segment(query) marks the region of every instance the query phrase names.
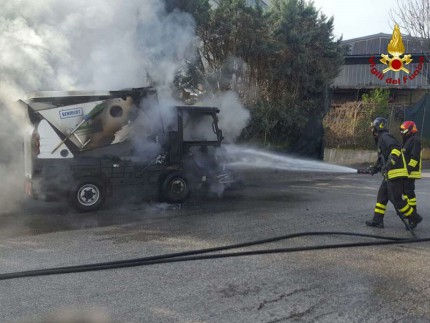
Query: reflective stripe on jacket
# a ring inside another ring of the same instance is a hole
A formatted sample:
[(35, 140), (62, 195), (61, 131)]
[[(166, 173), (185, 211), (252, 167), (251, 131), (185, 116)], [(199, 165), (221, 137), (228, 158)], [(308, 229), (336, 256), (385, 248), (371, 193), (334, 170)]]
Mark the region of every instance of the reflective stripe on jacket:
[(409, 178), (417, 179), (421, 179), (422, 160), (422, 156), (421, 143), (420, 139), (418, 135), (414, 134), (405, 138), (404, 143), (403, 141), (402, 151), (406, 161), (408, 173)]
[(405, 157), (402, 153), (400, 145), (397, 139), (391, 134), (387, 131), (381, 131), (378, 136), (378, 141), (377, 145), (378, 149), (378, 159), (382, 162), (381, 166), (387, 171), (387, 179), (392, 179), (397, 178), (408, 177), (408, 173), (406, 165)]

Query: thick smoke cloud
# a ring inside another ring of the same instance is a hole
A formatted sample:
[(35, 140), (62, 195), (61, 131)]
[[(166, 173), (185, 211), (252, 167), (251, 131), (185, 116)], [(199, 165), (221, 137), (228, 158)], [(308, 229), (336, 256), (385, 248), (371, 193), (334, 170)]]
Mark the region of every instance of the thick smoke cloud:
[(81, 1), (49, 0), (34, 1), (26, 0), (2, 0), (0, 4), (2, 8), (2, 17), (0, 21), (0, 42), (3, 48), (1, 55), (2, 73), (7, 66), (7, 78), (26, 91), (42, 90), (105, 89), (115, 89), (123, 87), (138, 87), (147, 84), (149, 75), (154, 81), (168, 82), (172, 79), (178, 63), (185, 55), (194, 37), (194, 23), (192, 17), (183, 13), (174, 13), (169, 15), (165, 14), (163, 1), (155, 0), (130, 0), (126, 1), (106, 0)]
[[(2, 182), (0, 189), (0, 201), (4, 213), (16, 209), (23, 197), (24, 172), (22, 148), (23, 134), (27, 131), (25, 111), (14, 103), (19, 99), (25, 98), (28, 93), (50, 90), (115, 90), (157, 84), (159, 101), (136, 121), (143, 131), (136, 130), (135, 145), (138, 152), (151, 150), (148, 156), (155, 156), (159, 146), (149, 134), (155, 134), (166, 127), (173, 118), (172, 105), (178, 104), (174, 100), (171, 91), (175, 73), (185, 60), (192, 60), (195, 52), (194, 46), (199, 43), (195, 33), (195, 23), (191, 15), (176, 11), (166, 14), (163, 0), (94, 0), (90, 1), (76, 0), (0, 0), (1, 13), (0, 20), (0, 132), (0, 175)], [(214, 97), (202, 104), (221, 107), (220, 123), (226, 142), (233, 142), (247, 122), (250, 113), (241, 106), (238, 96), (232, 92)], [(156, 120), (164, 119), (161, 129)]]
[(1, 114), (0, 123), (0, 175), (2, 179), (0, 190), (0, 202), (4, 211), (14, 208), (20, 201), (23, 189), (22, 136), (25, 130), (25, 112), (13, 104), (16, 100), (24, 98), (26, 93), (44, 90), (112, 90), (124, 88), (147, 86), (153, 81), (167, 89), (174, 77), (174, 72), (185, 56), (189, 55), (188, 51), (195, 38), (193, 18), (188, 14), (175, 12), (171, 14), (165, 14), (163, 0), (130, 0), (126, 1), (108, 0), (83, 1), (79, 0), (1, 0), (0, 37), (0, 107)]
[(226, 143), (234, 143), (239, 136), (242, 130), (247, 124), (250, 117), (250, 112), (243, 107), (237, 94), (233, 91), (229, 91), (224, 93), (219, 93), (213, 97), (204, 101), (205, 105), (218, 107), (220, 109), (219, 122), (220, 127), (223, 131), (224, 141)]

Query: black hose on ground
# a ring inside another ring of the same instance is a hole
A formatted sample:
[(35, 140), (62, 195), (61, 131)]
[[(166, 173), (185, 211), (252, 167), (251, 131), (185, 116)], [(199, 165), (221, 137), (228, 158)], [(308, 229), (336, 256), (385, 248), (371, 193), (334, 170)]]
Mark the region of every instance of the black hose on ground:
[[(186, 261), (223, 258), (243, 256), (257, 255), (273, 253), (284, 253), (306, 251), (328, 249), (333, 249), (372, 246), (402, 244), (424, 242), (430, 241), (430, 238), (412, 239), (393, 237), (388, 237), (366, 234), (343, 232), (304, 232), (255, 241), (218, 247), (154, 256), (125, 260), (107, 262), (95, 264), (90, 264), (52, 268), (0, 274), (0, 280), (5, 280), (18, 278), (82, 272), (104, 270), (129, 267), (159, 264)], [(201, 255), (201, 254), (238, 248), (248, 247), (254, 245), (274, 242), (304, 236), (313, 236), (315, 235), (341, 235), (365, 237), (379, 239), (388, 240), (389, 241), (366, 242), (321, 245), (315, 246), (284, 248), (257, 250), (253, 251), (229, 253), (210, 255)]]

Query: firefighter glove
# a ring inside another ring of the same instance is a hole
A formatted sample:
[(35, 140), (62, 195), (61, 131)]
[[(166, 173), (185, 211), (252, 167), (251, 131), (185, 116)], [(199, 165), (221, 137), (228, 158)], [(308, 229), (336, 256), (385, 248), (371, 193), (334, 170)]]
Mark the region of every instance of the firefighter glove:
[(408, 174), (412, 174), (410, 173), (414, 170), (413, 169), (410, 165), (407, 165), (407, 170)]
[(392, 169), (393, 169), (393, 168), (396, 163), (396, 159), (398, 158), (396, 158), (391, 155), (390, 155), (388, 159), (386, 164), (384, 165), (383, 169), (387, 172)]
[(370, 166), (368, 170), (369, 172), (372, 176), (377, 173), (381, 170), (380, 167), (376, 166)]

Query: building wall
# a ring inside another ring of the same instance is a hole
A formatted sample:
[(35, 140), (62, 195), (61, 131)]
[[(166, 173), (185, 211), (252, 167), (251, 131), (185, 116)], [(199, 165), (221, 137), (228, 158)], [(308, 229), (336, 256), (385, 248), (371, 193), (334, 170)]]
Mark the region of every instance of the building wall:
[[(429, 85), (428, 76), (430, 72), (427, 59), (423, 53), (424, 41), (418, 41), (408, 36), (403, 36), (402, 38), (405, 49), (405, 54), (412, 54), (412, 63), (403, 66), (410, 72), (408, 73), (402, 71), (396, 72), (389, 70), (384, 74), (383, 70), (389, 67), (381, 62), (381, 54), (388, 54), (387, 46), (391, 39), (392, 35), (380, 33), (359, 38), (343, 41), (343, 45), (348, 46), (348, 51), (345, 57), (345, 63), (337, 77), (332, 84), (332, 89), (370, 89), (379, 87), (394, 89), (427, 89)], [(426, 61), (420, 64), (420, 58)], [(370, 59), (375, 64), (371, 64)]]
[[(402, 72), (397, 72), (389, 71), (385, 73), (377, 73), (378, 76), (383, 77), (382, 80), (372, 73), (372, 68), (370, 63), (364, 64), (344, 65), (332, 85), (332, 88), (337, 88), (344, 89), (348, 88), (357, 89), (367, 88), (369, 89), (378, 87), (389, 88), (400, 88), (411, 89), (426, 88), (428, 85), (428, 81), (426, 75), (429, 75), (429, 67), (427, 63), (424, 64), (419, 74), (415, 76), (412, 75), (417, 69), (419, 64), (414, 62), (417, 60), (415, 58), (413, 62), (404, 66), (409, 70), (409, 74)], [(376, 63), (375, 67), (377, 71), (382, 72), (387, 66), (378, 61), (382, 57), (380, 56), (373, 56)], [(400, 81), (400, 84), (393, 84), (394, 79), (396, 82)]]

